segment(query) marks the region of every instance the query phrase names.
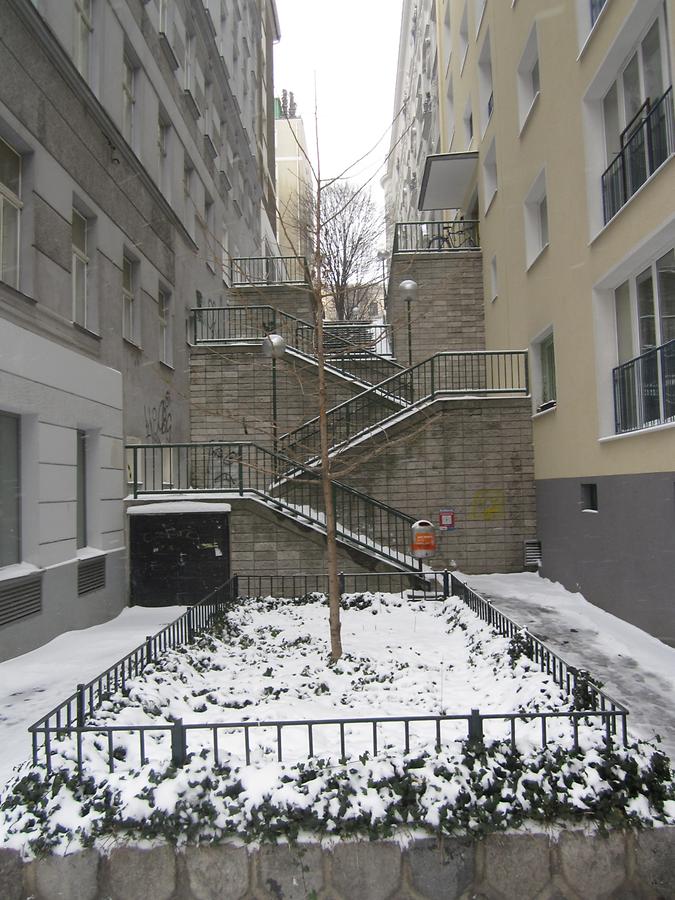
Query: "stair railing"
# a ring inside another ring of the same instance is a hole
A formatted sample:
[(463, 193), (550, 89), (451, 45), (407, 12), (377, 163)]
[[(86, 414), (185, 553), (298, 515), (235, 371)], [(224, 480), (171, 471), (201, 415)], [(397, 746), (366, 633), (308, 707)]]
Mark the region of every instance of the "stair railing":
[[(402, 408), (393, 406), (386, 397), (395, 398), (409, 409), (440, 396), (517, 394), (526, 396), (529, 392), (527, 351), (467, 351), (438, 353), (426, 360), (391, 377), (376, 387), (363, 392), (328, 411), (328, 425), (332, 450), (343, 445), (359, 434), (400, 414)], [(315, 457), (320, 452), (319, 419), (316, 417), (279, 438), (281, 452), (303, 459)]]
[[(126, 448), (131, 454), (131, 492), (135, 498), (152, 495), (226, 494), (242, 496), (256, 495), (301, 523), (325, 529), (326, 517), (320, 472), (298, 464), (286, 457), (251, 442), (191, 443), (131, 445)], [(366, 552), (373, 553), (408, 570), (419, 570), (422, 566), (410, 555), (412, 517), (338, 481), (332, 481), (337, 536)]]
[[(237, 344), (260, 341), (269, 333), (277, 333), (284, 337), (288, 346), (310, 357), (316, 357), (316, 330), (314, 325), (268, 305), (254, 306), (220, 307), (201, 307), (192, 309), (193, 337), (194, 344)], [(328, 365), (373, 386), (403, 370), (402, 366), (390, 358), (375, 353), (361, 342), (357, 343), (330, 331), (324, 335), (324, 347)]]

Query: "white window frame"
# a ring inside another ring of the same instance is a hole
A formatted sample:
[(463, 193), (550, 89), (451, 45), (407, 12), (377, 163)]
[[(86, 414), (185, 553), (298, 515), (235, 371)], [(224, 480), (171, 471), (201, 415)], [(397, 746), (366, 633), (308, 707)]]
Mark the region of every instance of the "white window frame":
[[(556, 369), (554, 328), (550, 326), (532, 341), (529, 354), (532, 368), (533, 400), (534, 414), (541, 413), (557, 408), (557, 378)], [(547, 359), (544, 355), (544, 351), (550, 345), (552, 352), (552, 372), (547, 370)]]
[[(20, 264), (21, 213), (23, 209), (23, 204), (21, 200), (23, 169), (23, 161), (21, 155), (11, 146), (0, 138), (0, 142), (13, 154), (17, 157), (18, 165), (19, 181), (18, 185), (19, 191), (18, 195), (7, 185), (0, 181), (0, 280), (14, 288), (19, 289)], [(8, 270), (7, 264), (3, 257), (3, 247), (5, 246), (4, 233), (6, 226), (5, 206), (11, 207), (16, 212), (16, 257), (13, 265), (15, 276), (12, 282), (5, 277)]]
[(517, 87), (519, 122), (519, 127), (521, 134), (527, 124), (540, 96), (541, 89), (540, 64), (537, 27), (536, 22), (529, 33), (517, 70)]
[(90, 76), (91, 35), (93, 31), (93, 0), (74, 0), (74, 27), (73, 60), (76, 67), (83, 78), (88, 81)]
[[(90, 259), (88, 254), (89, 248), (89, 235), (90, 229), (88, 219), (76, 209), (72, 209), (72, 220), (76, 217), (84, 223), (84, 248), (77, 246), (74, 239), (74, 226), (72, 230), (73, 235), (72, 242), (72, 321), (85, 328), (90, 327), (88, 304), (89, 299), (88, 295), (89, 265)], [(78, 273), (81, 273), (83, 293), (83, 303), (82, 316), (78, 319), (78, 306), (77, 302), (78, 286)]]
[[(140, 345), (139, 324), (140, 317), (138, 307), (138, 285), (139, 263), (125, 252), (123, 256), (122, 279), (123, 321), (123, 339), (138, 347)], [(129, 279), (127, 284), (126, 277), (127, 268), (129, 273)]]
[(183, 85), (184, 89), (194, 95), (194, 77), (195, 55), (195, 38), (194, 34), (186, 33), (185, 52), (184, 79)]
[(527, 270), (531, 267), (549, 245), (550, 241), (549, 219), (545, 169), (542, 169), (534, 181), (527, 194), (523, 204), (525, 237), (526, 263)]
[[(661, 285), (659, 279), (658, 263), (672, 252), (675, 253), (675, 248), (671, 248), (663, 252), (659, 252), (658, 256), (641, 266), (613, 290), (615, 332), (617, 336), (616, 345), (616, 355), (617, 365), (620, 365), (618, 347), (618, 334), (619, 330), (616, 312), (616, 293), (627, 282), (629, 289), (631, 340), (632, 359), (666, 343), (663, 325), (664, 315), (662, 305)], [(653, 295), (653, 306), (655, 343), (653, 347), (649, 346), (641, 347), (639, 302), (637, 284), (639, 278), (646, 272), (650, 273)]]

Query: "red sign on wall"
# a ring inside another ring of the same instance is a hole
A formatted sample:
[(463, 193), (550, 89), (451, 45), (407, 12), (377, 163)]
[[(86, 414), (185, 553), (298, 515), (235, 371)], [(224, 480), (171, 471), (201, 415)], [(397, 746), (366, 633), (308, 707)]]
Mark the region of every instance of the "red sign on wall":
[(439, 530), (445, 531), (454, 530), (455, 526), (455, 513), (454, 509), (442, 509), (439, 513)]

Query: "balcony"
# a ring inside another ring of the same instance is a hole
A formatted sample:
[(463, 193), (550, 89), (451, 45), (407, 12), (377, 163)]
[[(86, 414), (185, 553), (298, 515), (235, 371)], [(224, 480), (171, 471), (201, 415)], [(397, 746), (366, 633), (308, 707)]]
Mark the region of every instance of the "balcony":
[(412, 253), (434, 251), (467, 251), (480, 249), (479, 232), (479, 224), (477, 220), (469, 220), (459, 219), (454, 221), (442, 222), (429, 222), (397, 223), (395, 229), (393, 253)]
[(675, 421), (675, 339), (646, 352), (640, 356), (617, 367), (613, 371), (615, 419), (615, 429), (617, 434), (627, 433)]
[(622, 148), (602, 176), (604, 219), (606, 225), (647, 180), (675, 151), (675, 134), (672, 85), (652, 107), (648, 99), (621, 136)]
[(305, 257), (266, 257), (250, 258), (233, 258), (230, 262), (230, 283), (232, 287), (255, 286), (265, 285), (270, 286), (305, 284), (310, 282), (309, 271)]

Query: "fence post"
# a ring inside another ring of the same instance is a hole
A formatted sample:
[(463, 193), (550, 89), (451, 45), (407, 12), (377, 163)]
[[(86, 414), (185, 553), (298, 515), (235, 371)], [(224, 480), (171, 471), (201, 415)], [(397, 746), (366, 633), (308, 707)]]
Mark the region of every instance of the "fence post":
[(482, 743), (484, 738), (482, 718), (478, 709), (472, 709), (468, 722), (468, 740), (474, 742), (478, 742)]
[(449, 572), (446, 568), (443, 573), (443, 596), (446, 600), (450, 595), (450, 579)]
[(146, 636), (146, 664), (153, 662), (152, 647), (152, 636)]
[(338, 573), (338, 578), (339, 592), (341, 596), (345, 593), (345, 575), (342, 571)]
[(172, 763), (177, 767), (184, 767), (187, 757), (187, 749), (185, 728), (180, 718), (173, 723), (171, 730)]
[(80, 682), (77, 686), (76, 713), (76, 717), (77, 727), (83, 727), (85, 723), (86, 702), (85, 695), (85, 685)]
[(194, 632), (193, 613), (194, 607), (190, 607), (187, 614), (187, 643), (192, 643), (194, 640)]
[(230, 595), (230, 600), (235, 600), (239, 597), (238, 575), (236, 574), (232, 576), (230, 584), (231, 588)]
[(486, 621), (488, 625), (492, 626), (493, 622), (493, 610), (492, 601), (486, 598), (487, 616)]
[(133, 445), (132, 450), (133, 480), (133, 495), (136, 499), (138, 495), (138, 466), (137, 447)]
[(238, 452), (238, 467), (239, 489), (239, 494), (243, 495), (244, 490), (243, 485), (243, 446), (239, 443)]

